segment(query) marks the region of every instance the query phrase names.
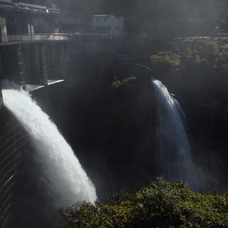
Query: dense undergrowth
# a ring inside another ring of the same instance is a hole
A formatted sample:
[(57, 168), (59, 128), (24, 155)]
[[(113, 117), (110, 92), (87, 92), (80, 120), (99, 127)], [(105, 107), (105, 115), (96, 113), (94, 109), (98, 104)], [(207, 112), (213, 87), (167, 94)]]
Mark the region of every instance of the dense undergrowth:
[(150, 183), (147, 187), (143, 188), (136, 192), (131, 194), (126, 192), (120, 191), (112, 194), (106, 204), (101, 203), (98, 201), (93, 204), (86, 202), (77, 203), (71, 207), (60, 209), (61, 218), (60, 223), (62, 228), (84, 228), (89, 227), (112, 228), (118, 228), (122, 227), (131, 228), (175, 227), (179, 227), (183, 228), (188, 227), (205, 227), (209, 228), (228, 227), (228, 198), (227, 194), (213, 194), (215, 195), (197, 193), (190, 190), (188, 186), (182, 183), (168, 183), (160, 177), (158, 180)]

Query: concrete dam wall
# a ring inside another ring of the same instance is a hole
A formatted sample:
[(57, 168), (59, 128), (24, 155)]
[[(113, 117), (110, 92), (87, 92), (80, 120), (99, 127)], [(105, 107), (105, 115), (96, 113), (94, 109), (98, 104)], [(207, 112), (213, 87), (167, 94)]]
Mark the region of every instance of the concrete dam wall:
[(0, 122), (0, 206), (1, 204), (0, 211), (0, 227), (8, 227), (7, 222), (11, 218), (12, 207), (14, 207), (13, 203), (17, 186), (17, 181), (20, 174), (20, 169), (23, 163), (25, 152), (28, 148), (27, 139), (27, 135), (17, 121), (8, 111), (4, 106), (0, 110), (1, 121)]

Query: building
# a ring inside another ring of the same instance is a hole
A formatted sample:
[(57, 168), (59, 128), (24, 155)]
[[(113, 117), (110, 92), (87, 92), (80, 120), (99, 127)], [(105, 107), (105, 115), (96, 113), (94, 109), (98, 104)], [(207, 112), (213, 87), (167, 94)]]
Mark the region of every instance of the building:
[(124, 18), (119, 16), (109, 15), (94, 15), (93, 17), (92, 26), (95, 33), (100, 35), (101, 36), (109, 38), (115, 38), (113, 39), (119, 38), (123, 38), (124, 34)]

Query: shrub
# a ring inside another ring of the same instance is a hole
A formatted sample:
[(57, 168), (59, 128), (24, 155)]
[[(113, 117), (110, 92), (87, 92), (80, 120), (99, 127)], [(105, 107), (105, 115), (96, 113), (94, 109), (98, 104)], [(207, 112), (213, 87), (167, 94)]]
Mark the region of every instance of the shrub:
[(182, 228), (187, 227), (208, 227), (206, 228), (228, 227), (228, 198), (225, 194), (217, 195), (212, 195), (196, 193), (192, 191), (183, 183), (169, 183), (160, 178), (156, 181), (151, 183), (145, 188), (143, 188), (137, 192), (131, 194), (120, 191), (112, 194), (106, 205), (97, 201), (94, 204), (86, 202), (78, 203), (70, 207), (60, 209), (61, 218), (60, 223), (62, 224), (62, 228), (98, 227), (103, 228), (119, 228), (124, 227), (129, 228), (178, 227)]
[(126, 86), (130, 87), (128, 86), (131, 86), (135, 79), (135, 76), (134, 78), (131, 74), (130, 77), (126, 78), (121, 80), (122, 79), (116, 79), (118, 78), (114, 77), (114, 81), (112, 83), (111, 88), (112, 90), (116, 90), (122, 87)]
[(171, 51), (161, 51), (156, 55), (152, 55), (150, 58), (150, 60), (151, 64), (159, 69), (168, 69), (173, 68), (175, 69), (179, 67), (180, 63), (180, 55), (175, 53)]

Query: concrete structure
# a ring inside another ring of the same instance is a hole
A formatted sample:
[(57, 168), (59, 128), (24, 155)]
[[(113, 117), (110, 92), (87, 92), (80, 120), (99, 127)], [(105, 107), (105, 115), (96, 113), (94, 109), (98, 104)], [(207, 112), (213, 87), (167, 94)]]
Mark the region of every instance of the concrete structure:
[[(83, 40), (57, 41), (50, 41), (10, 43), (6, 45), (0, 45), (0, 85), (2, 79), (8, 79), (24, 86), (25, 89), (30, 92), (33, 97), (42, 97), (39, 99), (43, 105), (41, 107), (45, 106), (51, 109), (51, 105), (58, 105), (58, 112), (62, 112), (60, 106), (63, 105), (64, 97), (64, 83), (57, 83), (63, 80), (69, 71), (69, 64), (74, 69), (73, 73), (77, 77), (77, 67), (81, 67), (82, 63), (89, 68), (94, 64), (91, 59), (97, 58), (98, 54), (102, 51), (106, 53), (113, 41), (109, 40), (103, 43), (103, 40), (87, 41)], [(4, 106), (0, 108), (0, 200), (0, 228), (26, 227), (20, 224), (17, 225), (18, 217), (18, 206), (23, 201), (20, 201), (24, 182), (23, 167), (29, 164), (26, 161), (30, 150), (30, 143), (26, 133), (14, 117)], [(27, 226), (30, 227), (53, 227), (45, 224), (47, 226)], [(53, 103), (53, 97), (47, 96), (53, 93), (55, 102)], [(1, 93), (0, 95), (0, 107), (2, 103)], [(46, 218), (42, 217), (44, 223), (46, 223)], [(32, 217), (27, 220), (35, 219)], [(37, 205), (31, 205), (32, 208)], [(108, 58), (106, 54), (104, 58)]]
[(51, 83), (64, 79), (64, 74), (66, 76), (68, 55), (65, 50), (66, 48), (66, 44), (60, 41), (52, 42), (11, 43), (11, 45), (0, 46), (0, 80), (7, 79), (16, 83), (20, 85), (24, 85), (26, 90), (30, 91), (38, 87), (49, 85)]
[[(2, 79), (8, 79), (24, 86), (25, 90), (32, 91), (42, 87), (45, 93), (46, 86), (62, 81), (63, 81), (62, 77), (66, 74), (66, 63), (67, 57), (65, 53), (65, 48), (64, 43), (56, 42), (37, 42), (17, 44), (19, 43), (0, 46), (0, 85)], [(0, 90), (0, 112), (1, 116), (0, 121), (0, 206), (0, 228), (15, 227), (15, 212), (18, 199), (17, 190), (23, 181), (23, 175), (21, 171), (24, 165), (25, 167), (24, 161), (29, 150), (30, 144), (27, 135), (16, 119), (9, 112), (4, 106), (4, 102), (2, 98), (2, 93)], [(22, 227), (19, 223), (17, 227)]]
[(0, 43), (4, 42), (15, 41), (20, 41), (18, 40), (25, 41), (32, 40), (36, 39), (35, 34), (40, 33), (55, 33), (60, 31), (58, 29), (59, 25), (59, 19), (60, 11), (54, 3), (49, 7), (20, 2), (14, 2), (10, 0), (0, 0)]
[(92, 25), (95, 33), (97, 33), (104, 37), (113, 38), (122, 38), (124, 35), (124, 18), (122, 17), (111, 15), (94, 15), (93, 18)]
[(0, 125), (0, 131), (1, 135), (0, 140), (0, 183), (0, 227), (2, 228), (9, 227), (7, 223), (8, 217), (9, 219), (10, 214), (12, 199), (13, 194), (16, 182), (15, 179), (22, 164), (25, 148), (27, 147), (27, 140), (24, 130), (20, 127), (18, 123), (4, 107), (0, 109), (1, 118)]
[(0, 0), (0, 43), (27, 41), (54, 40), (62, 40), (73, 39), (85, 36), (92, 38), (108, 38), (113, 39), (123, 38), (124, 34), (124, 18), (122, 17), (111, 15), (94, 15), (92, 22), (89, 23), (87, 19), (82, 15), (75, 15), (66, 11), (58, 9), (56, 4), (55, 4), (50, 0), (47, 2), (47, 6), (38, 5), (21, 2), (16, 2), (16, 0)]
[(46, 6), (40, 5), (31, 4), (22, 2), (18, 2), (10, 0), (0, 0), (0, 43), (26, 41), (49, 40), (66, 40), (69, 36), (72, 38), (69, 33), (73, 33), (78, 32), (82, 33), (86, 24), (85, 20), (82, 15), (78, 15), (72, 14), (66, 11), (58, 9), (56, 4), (51, 0), (47, 1)]
[[(105, 42), (94, 40), (86, 41), (89, 36), (82, 36), (81, 39), (68, 40), (68, 34), (59, 34), (59, 27), (69, 24), (69, 29), (73, 28), (75, 23), (80, 23), (71, 15), (61, 14), (55, 5), (42, 6), (20, 2), (14, 2), (10, 0), (0, 0), (0, 89), (2, 80), (7, 79), (23, 86), (24, 90), (37, 92), (39, 87), (44, 92), (51, 89), (47, 87), (54, 87), (59, 85), (64, 79), (68, 72), (70, 57), (72, 62), (75, 56), (78, 59), (76, 64), (74, 59), (74, 65), (80, 64), (88, 56), (92, 57), (96, 56), (99, 51), (105, 49), (109, 50), (112, 46), (112, 39)], [(21, 169), (24, 165), (27, 151), (30, 150), (27, 135), (15, 119), (4, 106), (1, 89), (0, 90), (0, 175), (0, 228), (16, 227), (13, 220), (14, 225), (10, 224), (16, 213), (12, 202), (17, 202), (17, 187), (20, 183), (22, 178)], [(115, 17), (115, 27), (111, 23), (109, 31), (112, 37), (118, 37), (123, 29), (122, 19)], [(21, 227), (19, 223), (17, 227)]]

